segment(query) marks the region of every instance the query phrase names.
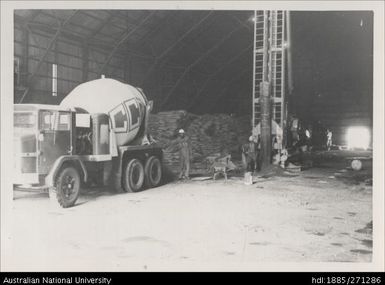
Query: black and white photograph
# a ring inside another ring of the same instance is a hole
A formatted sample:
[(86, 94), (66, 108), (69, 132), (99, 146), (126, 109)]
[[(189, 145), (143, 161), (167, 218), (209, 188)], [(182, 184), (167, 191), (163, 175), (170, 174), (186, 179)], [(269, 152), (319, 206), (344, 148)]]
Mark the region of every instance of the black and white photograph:
[(107, 1), (1, 1), (1, 271), (14, 272), (221, 271), (384, 271), (384, 1)]

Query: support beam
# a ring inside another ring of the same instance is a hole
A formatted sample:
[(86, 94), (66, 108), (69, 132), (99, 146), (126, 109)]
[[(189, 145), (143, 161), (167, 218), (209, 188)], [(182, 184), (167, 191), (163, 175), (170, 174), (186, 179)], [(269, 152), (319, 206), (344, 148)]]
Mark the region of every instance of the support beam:
[(57, 30), (56, 34), (51, 38), (50, 42), (43, 55), (40, 59), (36, 69), (35, 70), (31, 75), (28, 80), (27, 88), (22, 97), (19, 103), (22, 103), (32, 87), (34, 80), (42, 65), (47, 56), (52, 49), (61, 33), (64, 28), (70, 21), (78, 12), (80, 10), (75, 10), (70, 16), (65, 19)]
[(253, 44), (251, 44), (247, 46), (247, 47), (230, 59), (223, 64), (222, 67), (213, 73), (209, 75), (209, 76), (205, 82), (199, 90), (195, 96), (195, 98), (199, 98), (203, 92), (207, 87), (209, 82), (219, 74), (229, 65), (237, 60), (245, 53), (253, 47)]
[[(286, 50), (283, 50), (282, 54), (284, 59), (282, 63), (282, 71), (287, 70), (287, 93), (285, 92), (285, 96), (282, 97), (284, 101), (283, 100), (282, 116), (283, 120), (282, 121), (282, 127), (283, 131), (282, 144), (283, 148), (287, 147), (287, 141), (288, 135), (287, 136), (288, 129), (287, 131), (288, 117), (288, 108), (289, 100), (288, 100), (293, 92), (292, 62), (291, 45), (291, 30), (290, 11), (283, 11), (286, 15), (285, 19), (286, 21), (284, 26), (286, 30)], [(285, 85), (283, 91), (285, 91)], [(285, 77), (282, 78), (286, 79)], [(286, 58), (285, 56), (286, 53)]]
[[(92, 47), (93, 50), (96, 50), (105, 52), (105, 50), (110, 50), (114, 47), (107, 42), (93, 39), (88, 40), (88, 45)], [(62, 30), (61, 36), (66, 39), (72, 42), (78, 43), (82, 43), (85, 39), (83, 38), (77, 34), (71, 32), (63, 31)], [(37, 35), (39, 35), (47, 37), (52, 34), (57, 32), (57, 30), (45, 27), (47, 28), (43, 29), (38, 28), (30, 31)], [(131, 55), (142, 58), (149, 59), (153, 59), (153, 57), (149, 55), (145, 54), (142, 54), (135, 50), (129, 49), (125, 49), (126, 52), (130, 52)], [(119, 53), (120, 56), (123, 53)]]
[[(72, 26), (77, 27), (90, 33), (91, 33), (95, 30), (87, 26), (75, 23), (71, 23)], [(47, 17), (54, 19), (56, 19), (54, 16), (46, 12), (41, 12), (41, 14)], [(90, 15), (85, 13), (84, 10), (80, 10), (79, 13), (85, 16), (90, 16)], [(111, 23), (112, 26), (116, 26), (118, 28), (122, 30), (126, 30), (123, 27), (117, 26)], [(103, 19), (98, 17), (96, 17), (94, 18), (98, 20), (96, 21), (103, 21)], [(103, 36), (111, 38), (114, 38), (107, 34), (103, 34)], [(87, 37), (86, 36), (85, 34), (83, 38)]]
[(21, 82), (22, 82), (22, 85), (26, 85), (24, 84), (27, 83), (29, 71), (29, 30), (27, 29), (23, 29), (23, 40), (22, 38), (23, 46), (23, 55), (22, 70), (22, 74), (23, 74)]
[[(77, 28), (79, 28), (85, 31), (85, 33), (79, 32), (76, 33), (71, 29), (66, 28), (68, 29), (62, 30), (65, 31), (70, 32), (81, 36), (84, 40), (87, 36), (87, 33), (89, 33), (93, 32), (93, 29), (87, 26), (75, 23), (76, 22), (71, 22), (71, 26), (73, 26)], [(54, 15), (51, 14), (46, 12), (41, 12), (41, 16), (42, 15), (51, 19), (56, 21), (60, 21), (63, 19), (54, 16)], [(39, 22), (30, 21), (28, 24), (30, 26), (47, 26), (47, 24)], [(51, 27), (54, 28), (58, 26), (61, 24), (55, 25), (52, 23)], [(105, 35), (107, 37), (112, 38), (114, 38), (109, 35)], [(79, 14), (81, 13), (79, 10)], [(23, 17), (17, 16), (21, 18)]]
[[(156, 28), (153, 29), (146, 33), (137, 40), (135, 44), (138, 46), (143, 46), (147, 45), (148, 42), (164, 29), (167, 24), (169, 23), (171, 18), (179, 12), (176, 10), (174, 11), (168, 11), (168, 15), (164, 17), (161, 21), (157, 21), (157, 25)], [(166, 11), (162, 11), (163, 13)]]
[[(31, 28), (33, 28), (33, 31), (38, 31), (46, 33), (50, 35), (57, 33), (59, 29), (59, 28), (40, 23), (38, 23), (27, 21), (23, 18), (17, 15), (14, 15), (15, 24), (18, 24), (21, 28), (25, 28), (29, 30), (31, 34), (32, 32)], [(73, 41), (80, 41), (84, 39), (84, 35), (71, 31), (63, 29), (61, 31), (61, 35), (65, 36), (69, 39)], [(35, 40), (35, 42), (39, 42), (37, 41)]]
[(115, 16), (114, 12), (111, 12), (109, 16), (104, 20), (89, 34), (85, 40), (88, 41), (95, 37), (103, 28), (104, 27), (110, 23), (112, 23), (111, 22)]
[[(248, 73), (251, 71), (248, 69), (244, 69), (243, 71), (229, 81), (227, 83), (222, 89), (216, 99), (213, 99), (214, 104), (212, 105), (213, 107), (209, 110), (211, 111), (215, 108), (212, 108), (218, 105), (220, 100), (226, 95), (226, 91), (232, 86), (231, 85), (240, 80)], [(195, 101), (197, 101), (196, 99)]]
[[(103, 21), (103, 19), (93, 15), (83, 10), (81, 13), (86, 16), (96, 20), (99, 21)], [(111, 22), (109, 24), (113, 27), (114, 27), (123, 31), (127, 30), (126, 29), (126, 27), (121, 26)], [(109, 14), (118, 12), (118, 10), (106, 10), (107, 14), (108, 12)], [(132, 23), (131, 22), (131, 26), (136, 26), (136, 24)], [(116, 17), (118, 16), (113, 16)]]
[(123, 36), (117, 43), (114, 47), (113, 49), (108, 55), (106, 60), (102, 66), (99, 71), (99, 74), (103, 74), (102, 73), (107, 65), (110, 61), (115, 53), (122, 44), (146, 22), (153, 16), (155, 12), (152, 12), (146, 16), (137, 26), (127, 32)]
[(88, 81), (89, 63), (89, 47), (87, 42), (85, 41), (82, 46), (82, 82), (84, 82)]
[[(231, 78), (231, 82), (228, 81), (224, 84), (227, 85), (222, 88), (221, 88), (219, 92), (215, 93), (220, 95), (214, 98), (210, 97), (205, 97), (204, 100), (200, 101), (195, 100), (194, 103), (195, 104), (198, 102), (202, 105), (206, 106), (206, 102), (211, 104), (212, 106), (210, 111), (211, 113), (214, 109), (213, 107), (218, 105), (218, 101), (221, 99), (226, 102), (230, 102), (233, 103), (238, 106), (236, 103), (240, 103), (240, 98), (235, 97), (229, 98), (224, 96), (229, 93), (224, 92), (230, 89), (231, 85), (233, 85), (246, 77), (244, 76), (251, 73), (249, 69), (243, 69), (237, 76), (232, 79)], [(243, 89), (245, 89), (245, 85), (242, 85)]]
[(240, 20), (239, 18), (231, 14), (230, 13), (230, 17), (234, 19), (240, 24), (244, 26), (249, 30), (252, 30), (250, 24), (249, 26), (246, 22), (245, 24), (245, 21)]
[(130, 83), (132, 79), (131, 70), (132, 70), (131, 66), (132, 62), (132, 58), (128, 55), (125, 56), (124, 69), (124, 78), (125, 82)]
[[(19, 26), (20, 24), (20, 30), (26, 28), (29, 33), (30, 37), (30, 47), (34, 46), (37, 47), (38, 40), (34, 37), (37, 36), (50, 37), (58, 30), (46, 27), (46, 29), (34, 28), (33, 30), (27, 25), (23, 26), (22, 22), (18, 21)], [(69, 33), (63, 30), (61, 34), (60, 40), (68, 44), (76, 45), (81, 47), (83, 42), (83, 38), (79, 37)], [(88, 43), (89, 47), (92, 47), (92, 50), (103, 53), (107, 50), (111, 50), (113, 47), (107, 43), (94, 40), (90, 40)], [(117, 53), (120, 57), (124, 57), (128, 51), (130, 56), (142, 59), (153, 59), (153, 57), (145, 54), (142, 54), (135, 50), (129, 49), (125, 49), (125, 53)], [(27, 83), (27, 80), (24, 82)]]
[(260, 82), (260, 90), (261, 98), (260, 96), (261, 110), (261, 155), (262, 169), (266, 169), (271, 163), (271, 149), (272, 145), (271, 134), (271, 108), (270, 87), (270, 83), (266, 81)]
[(292, 50), (291, 31), (291, 18), (290, 11), (286, 11), (286, 19), (287, 39), (287, 43), (286, 41), (287, 49), (287, 57), (288, 73), (287, 71), (288, 79), (288, 95), (290, 96), (292, 93), (294, 87), (293, 86), (293, 80), (292, 73), (293, 75), (292, 68)]
[(135, 26), (139, 25), (137, 23), (137, 19), (133, 19), (130, 15), (131, 12), (132, 14), (132, 10), (107, 10), (106, 12), (110, 13), (111, 14), (113, 13), (115, 17), (125, 22), (125, 27), (121, 26), (116, 23), (113, 24), (113, 26), (118, 27), (120, 27), (120, 29), (125, 30), (129, 27)]
[(213, 11), (209, 11), (211, 12), (206, 13), (204, 17), (194, 24), (185, 32), (172, 44), (163, 52), (157, 57), (154, 63), (149, 69), (146, 73), (142, 80), (141, 85), (143, 85), (150, 76), (160, 62), (182, 41), (190, 34), (205, 22), (209, 16), (213, 13)]
[(173, 87), (166, 96), (161, 105), (162, 108), (168, 101), (171, 96), (175, 91), (180, 84), (188, 73), (205, 58), (223, 44), (237, 32), (245, 27), (241, 26), (234, 29), (224, 37), (216, 44), (212, 47), (195, 61), (187, 67), (178, 79), (174, 86)]
[(41, 14), (42, 10), (38, 9), (40, 10), (33, 10), (33, 11), (30, 16), (30, 18), (29, 16), (26, 20), (26, 24), (27, 24), (33, 21), (37, 16)]
[(263, 56), (263, 77), (259, 87), (261, 96), (260, 95), (261, 115), (261, 168), (266, 169), (271, 163), (271, 146), (272, 142), (271, 137), (271, 107), (270, 109), (271, 101), (270, 93), (271, 71), (271, 45), (272, 25), (269, 20), (270, 16), (270, 12), (265, 11), (264, 22), (264, 33)]
[[(243, 114), (248, 114), (250, 110), (249, 111), (250, 101), (249, 96), (251, 89), (250, 85), (245, 84), (240, 85), (242, 86), (239, 93), (247, 95), (249, 97), (240, 98), (237, 103), (234, 103), (236, 107), (232, 110), (234, 110), (234, 113)], [(249, 127), (251, 128), (252, 123), (250, 120), (250, 123)], [(252, 76), (252, 75), (250, 72), (249, 74)]]
[[(131, 70), (132, 57), (130, 53), (126, 52), (124, 57), (124, 61), (123, 65), (124, 65), (123, 73), (124, 80), (126, 83), (130, 83), (131, 81)], [(129, 44), (127, 43), (125, 47), (128, 51), (129, 47)]]
[(200, 98), (200, 97), (203, 92), (207, 87), (210, 81), (212, 81), (212, 77), (213, 78), (210, 74), (210, 77), (209, 75), (201, 86), (202, 87), (198, 89), (194, 97), (193, 95), (193, 99), (189, 105), (186, 109), (188, 110), (193, 107), (197, 103), (197, 99)]
[(18, 15), (14, 14), (14, 18), (15, 24), (19, 24), (20, 28), (28, 32), (35, 44), (37, 42), (32, 31), (31, 30), (29, 25), (41, 12), (41, 10), (35, 10), (29, 17), (25, 19)]
[[(19, 16), (15, 15), (15, 22), (19, 24), (21, 28), (26, 28), (29, 32), (32, 39), (35, 43), (39, 42), (34, 38), (34, 34), (42, 36), (47, 37), (51, 36), (57, 32), (57, 29), (53, 27), (48, 27), (47, 25), (37, 24), (32, 23), (28, 25), (25, 25), (25, 21)], [(109, 42), (97, 40), (90, 38), (87, 45), (92, 46), (92, 50), (96, 50), (101, 52), (105, 52), (105, 50), (110, 50), (114, 48)], [(78, 43), (82, 44), (84, 40), (84, 36), (66, 29), (61, 31), (61, 38), (65, 39), (73, 43)], [(153, 57), (149, 55), (140, 53), (136, 50), (130, 49), (125, 49), (126, 52), (130, 52), (130, 55), (140, 58), (147, 59), (153, 59)], [(33, 26), (33, 30), (29, 29)], [(123, 55), (120, 52), (119, 55)]]
[(52, 13), (57, 22), (57, 25), (60, 26), (61, 22), (59, 18), (56, 13), (56, 10), (47, 10), (50, 11)]
[(213, 73), (208, 76), (212, 77), (217, 76), (219, 74), (229, 65), (236, 61), (237, 60), (253, 47), (253, 44), (251, 44), (246, 47), (246, 48), (242, 50), (233, 57), (231, 58), (222, 65), (222, 67)]

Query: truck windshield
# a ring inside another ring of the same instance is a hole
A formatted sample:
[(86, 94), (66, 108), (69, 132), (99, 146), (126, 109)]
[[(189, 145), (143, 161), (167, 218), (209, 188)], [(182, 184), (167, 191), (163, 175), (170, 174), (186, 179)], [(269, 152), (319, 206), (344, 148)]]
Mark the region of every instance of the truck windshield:
[(70, 124), (70, 113), (65, 112), (47, 111), (41, 111), (40, 122), (40, 129), (43, 130), (56, 130), (60, 131), (69, 130)]
[(14, 127), (17, 128), (31, 128), (35, 127), (36, 121), (36, 117), (34, 113), (28, 112), (18, 112), (14, 113)]

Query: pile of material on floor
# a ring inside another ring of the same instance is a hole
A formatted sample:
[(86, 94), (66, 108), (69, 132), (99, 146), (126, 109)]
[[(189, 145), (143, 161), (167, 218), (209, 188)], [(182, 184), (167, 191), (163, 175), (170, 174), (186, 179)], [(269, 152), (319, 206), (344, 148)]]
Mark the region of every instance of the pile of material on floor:
[(231, 154), (232, 160), (237, 166), (241, 166), (241, 145), (246, 142), (250, 134), (250, 120), (247, 116), (239, 117), (223, 114), (209, 114), (198, 116), (182, 110), (176, 111), (162, 112), (155, 114), (151, 114), (149, 122), (150, 134), (162, 145), (164, 152), (164, 165), (174, 173), (177, 173), (179, 169), (179, 154), (177, 150), (170, 148), (177, 138), (178, 130), (183, 128), (190, 139), (192, 146), (192, 158), (191, 173), (207, 173), (210, 166), (207, 160), (208, 157), (222, 155)]

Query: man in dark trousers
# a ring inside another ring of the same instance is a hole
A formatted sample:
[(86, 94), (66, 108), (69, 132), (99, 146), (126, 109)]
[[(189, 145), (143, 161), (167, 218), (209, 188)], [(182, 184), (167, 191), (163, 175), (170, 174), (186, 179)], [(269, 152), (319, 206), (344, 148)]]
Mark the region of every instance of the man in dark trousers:
[(243, 145), (242, 150), (243, 153), (246, 159), (246, 166), (247, 164), (246, 171), (249, 172), (254, 172), (258, 167), (258, 159), (257, 161), (258, 155), (258, 149), (257, 145), (254, 141), (253, 135), (249, 137), (249, 142)]
[(177, 142), (180, 154), (180, 161), (181, 171), (179, 177), (179, 179), (189, 179), (190, 166), (190, 162), (192, 154), (192, 151), (190, 142), (189, 138), (185, 135), (185, 130), (181, 129), (180, 128)]

